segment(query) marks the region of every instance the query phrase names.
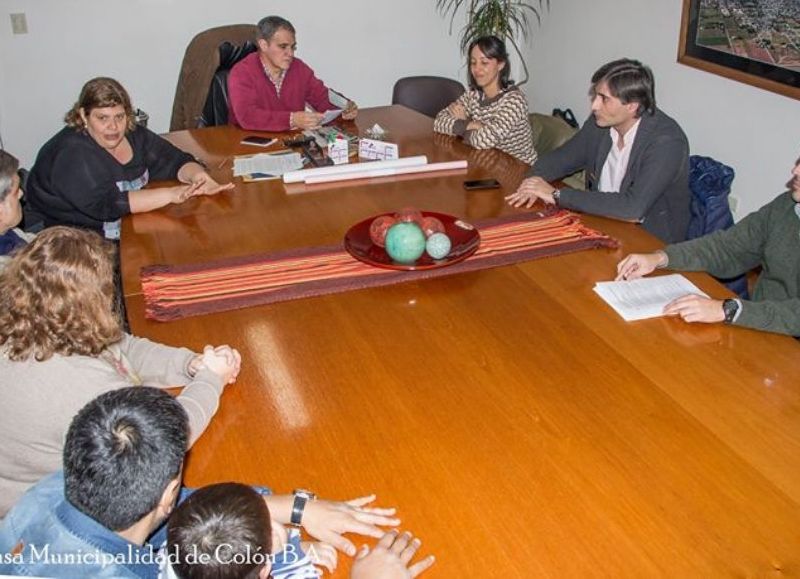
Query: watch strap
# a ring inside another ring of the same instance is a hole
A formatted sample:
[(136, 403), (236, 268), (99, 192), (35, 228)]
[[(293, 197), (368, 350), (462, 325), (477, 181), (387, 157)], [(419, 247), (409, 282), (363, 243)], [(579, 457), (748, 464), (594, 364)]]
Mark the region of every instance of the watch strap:
[(308, 497), (302, 494), (295, 494), (292, 509), (290, 520), (291, 525), (298, 527), (301, 526), (305, 507), (309, 499)]

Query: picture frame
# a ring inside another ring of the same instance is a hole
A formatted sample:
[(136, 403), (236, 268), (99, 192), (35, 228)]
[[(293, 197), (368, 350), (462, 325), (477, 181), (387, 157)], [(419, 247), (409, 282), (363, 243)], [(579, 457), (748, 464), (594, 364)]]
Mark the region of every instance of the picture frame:
[[(788, 10), (775, 14), (773, 0), (683, 0), (683, 5), (678, 55), (678, 62), (699, 69), (796, 99), (800, 99), (800, 48), (791, 42), (783, 42), (788, 38), (800, 39), (800, 0), (785, 0)], [(770, 10), (761, 11), (762, 7), (767, 8), (768, 3)]]

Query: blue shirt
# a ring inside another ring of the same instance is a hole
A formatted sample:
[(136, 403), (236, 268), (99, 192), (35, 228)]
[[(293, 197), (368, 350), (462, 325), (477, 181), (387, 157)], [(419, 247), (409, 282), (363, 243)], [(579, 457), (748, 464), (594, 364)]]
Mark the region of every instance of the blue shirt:
[[(166, 526), (162, 525), (143, 546), (131, 543), (72, 506), (65, 498), (63, 472), (58, 472), (43, 479), (28, 491), (7, 515), (0, 529), (0, 574), (60, 577), (84, 577), (90, 574), (94, 577), (157, 578), (159, 546), (166, 540)], [(179, 501), (183, 500), (192, 492), (183, 488)]]

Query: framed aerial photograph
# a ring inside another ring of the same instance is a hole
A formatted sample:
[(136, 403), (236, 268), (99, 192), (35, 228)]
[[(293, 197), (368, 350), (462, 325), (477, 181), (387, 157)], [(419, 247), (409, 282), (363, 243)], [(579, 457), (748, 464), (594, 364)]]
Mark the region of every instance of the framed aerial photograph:
[(678, 62), (800, 100), (800, 0), (683, 0), (683, 7)]

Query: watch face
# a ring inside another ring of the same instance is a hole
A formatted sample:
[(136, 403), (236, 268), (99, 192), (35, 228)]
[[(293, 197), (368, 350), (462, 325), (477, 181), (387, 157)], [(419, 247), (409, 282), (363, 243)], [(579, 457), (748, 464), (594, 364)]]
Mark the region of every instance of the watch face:
[(735, 300), (731, 299), (726, 299), (723, 303), (723, 312), (725, 317), (725, 321), (728, 323), (732, 322), (739, 308), (738, 304)]

